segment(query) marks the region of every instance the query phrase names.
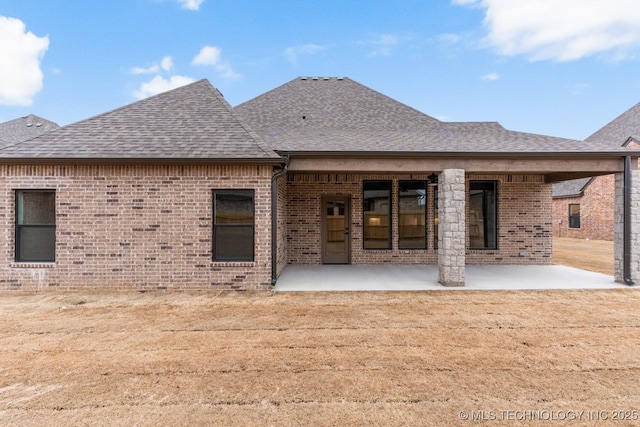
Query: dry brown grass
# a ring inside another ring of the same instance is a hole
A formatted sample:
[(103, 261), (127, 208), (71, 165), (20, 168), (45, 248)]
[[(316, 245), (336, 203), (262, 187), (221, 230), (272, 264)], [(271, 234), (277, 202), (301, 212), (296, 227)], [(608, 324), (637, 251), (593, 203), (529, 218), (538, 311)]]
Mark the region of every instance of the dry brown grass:
[(560, 238), (553, 238), (553, 260), (555, 264), (559, 264), (610, 275), (614, 275), (614, 255), (613, 242), (609, 241)]
[[(504, 411), (591, 411), (640, 410), (640, 293), (634, 289), (599, 291), (445, 291), (414, 293), (302, 293), (298, 294), (190, 293), (129, 293), (3, 294), (0, 298), (0, 425), (168, 425), (338, 425), (518, 425)], [(482, 411), (497, 419), (488, 424), (462, 420), (460, 412)], [(524, 422), (520, 425), (549, 425), (549, 421)], [(636, 422), (616, 422), (611, 425), (632, 425)]]

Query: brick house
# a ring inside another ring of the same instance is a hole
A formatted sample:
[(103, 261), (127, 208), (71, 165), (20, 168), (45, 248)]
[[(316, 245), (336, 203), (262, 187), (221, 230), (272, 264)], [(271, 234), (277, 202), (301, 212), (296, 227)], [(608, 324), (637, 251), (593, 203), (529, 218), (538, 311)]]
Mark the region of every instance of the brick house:
[[(565, 237), (582, 239), (605, 240), (614, 241), (614, 214), (615, 184), (614, 175), (604, 175), (570, 180), (553, 184), (553, 237)], [(636, 149), (640, 148), (637, 142), (640, 135), (640, 102), (616, 118), (585, 140), (586, 144), (608, 144), (613, 147), (622, 145)]]
[[(495, 123), (443, 123), (347, 78), (297, 78), (233, 109), (206, 79), (0, 149), (1, 224), (0, 286), (5, 289), (79, 288), (141, 289), (267, 289), (288, 264), (437, 264), (440, 284), (450, 286), (463, 285), (465, 264), (551, 264), (551, 182), (615, 172), (619, 194), (615, 202), (637, 216), (631, 201), (640, 196), (637, 187), (623, 199), (623, 178), (636, 178), (637, 172), (626, 164), (640, 153), (623, 147), (583, 146), (577, 141), (510, 131)], [(638, 274), (637, 234), (619, 233), (620, 246), (631, 243), (627, 265), (621, 252), (616, 253), (616, 280)]]

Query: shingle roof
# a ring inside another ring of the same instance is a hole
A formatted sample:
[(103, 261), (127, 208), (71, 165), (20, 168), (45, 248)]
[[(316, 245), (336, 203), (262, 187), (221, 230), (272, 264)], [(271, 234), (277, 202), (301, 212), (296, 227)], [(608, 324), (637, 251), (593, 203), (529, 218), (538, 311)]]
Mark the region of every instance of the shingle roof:
[(587, 138), (585, 141), (590, 142), (595, 142), (608, 144), (614, 146), (621, 146), (631, 137), (638, 139), (640, 136), (640, 103), (638, 103)]
[(33, 138), (49, 131), (59, 128), (58, 124), (33, 114), (29, 115), (12, 120), (0, 123), (0, 147), (13, 143), (20, 142)]
[(590, 183), (593, 178), (583, 178), (570, 180), (557, 183), (554, 183), (552, 187), (552, 197), (556, 198), (569, 197), (578, 197), (583, 195), (583, 192), (586, 186)]
[[(586, 145), (596, 144), (608, 146), (617, 148), (621, 146), (631, 137), (638, 139), (640, 136), (640, 102), (617, 117), (584, 140)], [(591, 181), (592, 178), (583, 178), (585, 179), (574, 180), (553, 184), (553, 197), (559, 198), (564, 197), (573, 197), (577, 195), (581, 195), (586, 187)]]
[(280, 162), (279, 156), (266, 146), (259, 136), (239, 120), (232, 108), (218, 91), (206, 79), (122, 107), (106, 113), (63, 127), (22, 143), (12, 145), (0, 150), (0, 159), (93, 159), (104, 160), (147, 159), (154, 160), (205, 159), (267, 161)]
[(377, 92), (348, 78), (296, 78), (286, 84), (235, 107), (240, 116), (263, 137), (268, 145), (281, 152), (312, 152), (319, 151), (350, 152), (421, 152), (458, 153), (462, 152), (497, 153), (543, 153), (589, 151), (596, 152), (604, 150), (627, 151), (621, 147), (615, 148), (601, 144), (585, 145), (579, 141), (507, 130), (495, 122), (449, 123), (440, 121)]

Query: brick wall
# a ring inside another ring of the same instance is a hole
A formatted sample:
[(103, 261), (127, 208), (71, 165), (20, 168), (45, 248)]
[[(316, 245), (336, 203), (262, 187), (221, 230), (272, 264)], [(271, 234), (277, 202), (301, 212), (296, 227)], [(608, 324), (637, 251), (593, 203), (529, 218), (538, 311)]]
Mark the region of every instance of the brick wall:
[[(287, 232), (288, 262), (292, 264), (321, 264), (321, 198), (325, 195), (349, 195), (351, 207), (351, 264), (395, 263), (400, 264), (412, 264), (416, 263), (437, 264), (437, 251), (434, 244), (434, 221), (433, 188), (428, 188), (427, 227), (428, 248), (424, 250), (398, 250), (397, 226), (398, 222), (398, 180), (426, 179), (428, 174), (291, 174), (287, 175), (287, 201), (288, 209)], [(467, 176), (466, 189), (469, 179), (498, 180), (498, 223), (499, 241), (497, 250), (467, 250), (466, 260), (467, 264), (551, 264), (551, 185), (545, 184), (542, 176), (505, 175), (482, 175), (472, 174)], [(363, 250), (362, 229), (362, 180), (392, 180), (392, 250)], [(524, 252), (524, 257), (520, 257), (520, 252)]]
[(466, 264), (532, 264), (537, 265), (550, 264), (552, 260), (552, 233), (551, 200), (552, 188), (551, 184), (544, 184), (544, 176), (473, 174), (467, 176), (467, 180), (498, 180), (498, 250), (467, 250)]
[[(563, 237), (583, 239), (604, 240), (612, 241), (614, 234), (614, 174), (597, 177), (585, 188), (584, 195), (580, 197), (557, 198), (553, 199), (553, 231), (554, 237)], [(568, 212), (570, 204), (580, 204), (580, 228), (569, 228)]]
[[(270, 205), (272, 166), (0, 166), (0, 248), (0, 289), (138, 289), (267, 289), (271, 275), (271, 234)], [(212, 262), (212, 189), (253, 189), (255, 193), (255, 262), (229, 263)], [(56, 263), (50, 264), (14, 263), (15, 195), (16, 189), (56, 189)]]

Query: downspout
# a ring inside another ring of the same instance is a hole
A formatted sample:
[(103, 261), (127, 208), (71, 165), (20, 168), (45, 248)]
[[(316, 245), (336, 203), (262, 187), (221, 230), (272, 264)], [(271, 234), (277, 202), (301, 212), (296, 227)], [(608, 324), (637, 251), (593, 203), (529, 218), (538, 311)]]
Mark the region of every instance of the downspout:
[(272, 176), (271, 187), (271, 241), (272, 239), (271, 246), (271, 286), (275, 286), (277, 279), (277, 273), (278, 233), (277, 200), (278, 196), (277, 185), (277, 180), (286, 174), (289, 166), (289, 157), (286, 155), (286, 161), (281, 171)]
[(631, 183), (631, 156), (625, 156), (624, 171), (624, 186), (623, 209), (623, 280), (626, 285), (631, 286), (635, 284), (631, 278)]

